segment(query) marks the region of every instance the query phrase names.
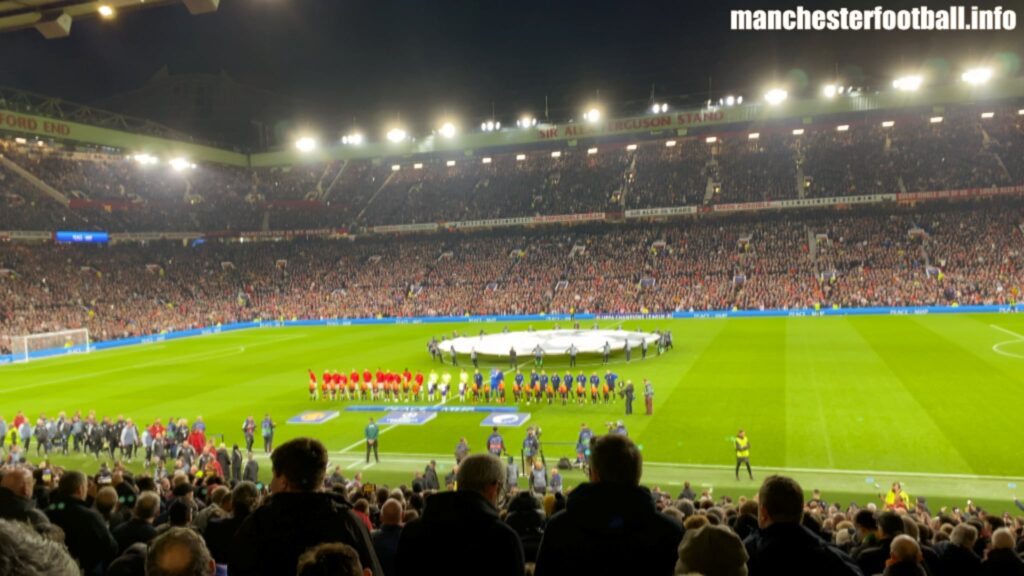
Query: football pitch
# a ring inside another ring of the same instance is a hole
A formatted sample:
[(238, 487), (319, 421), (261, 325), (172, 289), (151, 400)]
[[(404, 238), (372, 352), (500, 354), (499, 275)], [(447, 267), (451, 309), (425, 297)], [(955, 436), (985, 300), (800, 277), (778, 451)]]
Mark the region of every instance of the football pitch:
[[(1024, 399), (1024, 315), (947, 315), (600, 321), (600, 327), (647, 331), (672, 330), (675, 348), (658, 357), (652, 348), (645, 361), (636, 349), (629, 364), (619, 351), (608, 367), (638, 387), (633, 416), (625, 416), (623, 400), (598, 405), (522, 404), (518, 411), (531, 413), (526, 425), (501, 429), (510, 452), (517, 458), (527, 425), (539, 426), (549, 467), (561, 456), (573, 456), (575, 439), (582, 421), (601, 434), (607, 422), (623, 419), (631, 437), (643, 448), (645, 485), (676, 493), (684, 480), (719, 494), (753, 494), (765, 474), (783, 473), (797, 477), (807, 492), (818, 487), (832, 501), (872, 500), (893, 481), (901, 480), (912, 496), (927, 495), (933, 510), (971, 498), (999, 510), (1012, 510), (1017, 478), (1024, 474), (1024, 449), (1015, 441)], [(210, 433), (223, 435), (227, 445), (242, 444), (241, 423), (246, 416), (270, 413), (278, 424), (276, 442), (307, 434), (321, 439), (331, 451), (331, 467), (340, 466), (347, 478), (361, 470), (366, 481), (395, 485), (408, 482), (433, 457), (442, 476), (454, 464), (453, 450), (460, 437), (466, 437), (473, 451), (482, 451), (490, 428), (480, 425), (487, 413), (441, 413), (423, 425), (382, 425), (381, 464), (365, 464), (362, 431), (370, 413), (345, 411), (350, 402), (310, 402), (307, 372), (370, 370), (452, 371), (456, 383), (459, 369), (432, 363), (425, 344), (434, 336), (499, 332), (505, 325), (459, 323), (252, 329), (48, 359), (0, 367), (0, 413), (9, 421), (19, 409), (30, 417), (95, 410), (98, 416), (124, 414), (143, 426), (156, 418), (204, 416)], [(740, 427), (748, 432), (756, 481), (733, 479), (733, 436)], [(309, 410), (338, 410), (340, 415), (321, 424), (288, 424), (287, 420)], [(654, 416), (644, 416), (641, 380), (646, 377), (655, 385)], [(93, 472), (97, 463), (84, 456), (53, 457), (55, 462)], [(599, 357), (580, 357), (580, 368), (605, 373)], [(564, 374), (567, 360), (549, 357), (544, 368)], [(483, 358), (481, 372), (495, 366), (508, 371), (507, 360)], [(566, 472), (567, 485), (583, 480), (581, 471)], [(269, 462), (261, 455), (261, 475), (269, 477)], [(527, 330), (527, 323), (510, 323), (509, 330)], [(520, 357), (525, 374), (533, 359)], [(534, 323), (534, 329), (551, 328), (553, 323)]]

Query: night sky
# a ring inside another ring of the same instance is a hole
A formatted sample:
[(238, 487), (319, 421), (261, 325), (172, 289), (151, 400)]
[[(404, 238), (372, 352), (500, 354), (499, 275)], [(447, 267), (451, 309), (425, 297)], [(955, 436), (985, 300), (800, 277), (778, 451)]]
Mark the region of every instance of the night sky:
[[(846, 77), (865, 86), (887, 86), (893, 75), (928, 64), (933, 69), (960, 70), (965, 64), (1006, 52), (1024, 56), (1024, 22), (1016, 32), (986, 33), (739, 33), (729, 31), (729, 9), (794, 7), (798, 2), (626, 0), (222, 0), (219, 12), (193, 18), (181, 4), (120, 14), (115, 21), (79, 21), (68, 39), (47, 41), (32, 29), (0, 36), (0, 83), (86, 103), (141, 86), (165, 65), (174, 73), (223, 71), (241, 83), (288, 96), (302, 103), (303, 115), (373, 122), (400, 115), (423, 123), (446, 113), (477, 121), (490, 113), (492, 102), (500, 117), (513, 118), (526, 109), (542, 117), (546, 93), (550, 98), (551, 120), (561, 120), (578, 112), (583, 102), (599, 94), (612, 113), (644, 108), (654, 83), (656, 96), (674, 103), (706, 99), (709, 83), (716, 98), (728, 91), (755, 95), (772, 79), (809, 77), (807, 91), (814, 90), (837, 69)], [(804, 1), (808, 7), (871, 7), (879, 1)], [(889, 8), (920, 6), (921, 0), (896, 0), (884, 4)], [(932, 9), (949, 4), (930, 2)]]

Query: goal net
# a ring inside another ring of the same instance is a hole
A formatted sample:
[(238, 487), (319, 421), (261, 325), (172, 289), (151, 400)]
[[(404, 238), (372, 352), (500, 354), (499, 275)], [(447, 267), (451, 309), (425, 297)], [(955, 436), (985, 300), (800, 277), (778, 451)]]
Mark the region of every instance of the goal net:
[(10, 340), (13, 359), (17, 361), (27, 361), (44, 357), (74, 353), (89, 352), (91, 347), (88, 328), (18, 336), (12, 336)]

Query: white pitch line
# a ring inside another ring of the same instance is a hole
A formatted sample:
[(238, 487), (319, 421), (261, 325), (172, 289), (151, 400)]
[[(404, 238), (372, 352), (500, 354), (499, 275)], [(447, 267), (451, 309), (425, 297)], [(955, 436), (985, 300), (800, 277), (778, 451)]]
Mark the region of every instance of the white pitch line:
[(363, 463), (361, 460), (356, 460), (351, 464), (347, 466), (346, 465), (346, 470), (349, 470), (354, 468), (358, 466)]
[[(340, 454), (344, 454), (359, 446), (364, 444), (366, 440), (364, 439), (355, 442), (337, 452)], [(378, 436), (383, 434), (399, 426), (399, 424), (393, 424), (380, 430)], [(434, 408), (440, 407), (448, 401), (446, 396), (442, 401), (432, 406)]]
[[(759, 466), (755, 465), (755, 469), (764, 471), (788, 473), (823, 474), (859, 476), (902, 477), (912, 477), (985, 481), (1015, 481), (1020, 480), (1020, 476), (994, 476), (970, 474), (944, 473), (879, 470), (836, 469), (789, 467)], [(644, 467), (650, 467), (680, 469), (701, 469), (730, 471), (734, 470), (734, 465), (718, 464), (680, 463), (644, 461)], [(396, 458), (389, 459), (390, 462), (402, 462), (416, 463), (431, 459), (441, 461), (454, 457), (450, 454), (429, 454), (425, 453), (415, 454), (398, 453)]]
[(994, 324), (990, 324), (991, 328), (998, 330), (1015, 337), (1019, 340), (1024, 340), (1024, 335), (1022, 335)]

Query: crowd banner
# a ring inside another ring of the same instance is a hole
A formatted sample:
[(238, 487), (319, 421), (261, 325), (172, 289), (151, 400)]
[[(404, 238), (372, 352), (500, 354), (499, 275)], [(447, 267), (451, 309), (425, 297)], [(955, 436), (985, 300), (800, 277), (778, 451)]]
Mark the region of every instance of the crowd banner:
[[(952, 305), (947, 306), (836, 308), (811, 309), (807, 308), (789, 309), (694, 311), (647, 314), (640, 313), (630, 314), (538, 314), (526, 315), (454, 316), (383, 318), (258, 320), (184, 330), (116, 340), (96, 342), (89, 345), (93, 351), (160, 342), (255, 328), (337, 326), (474, 323), (539, 322), (544, 321), (567, 322), (601, 320), (627, 320), (650, 321), (675, 319), (841, 316), (881, 315), (900, 316), (915, 316), (937, 314), (991, 313), (1017, 313), (1017, 307), (1009, 305)], [(29, 353), (31, 360), (84, 352), (84, 345), (75, 347), (47, 349)], [(0, 355), (0, 366), (25, 359), (19, 355)]]
[(953, 190), (904, 193), (897, 195), (897, 201), (901, 203), (907, 203), (928, 200), (957, 199), (964, 198), (976, 198), (992, 196), (1009, 195), (1015, 195), (1024, 193), (1024, 184), (1015, 186), (984, 188), (977, 188)]
[(665, 207), (641, 209), (636, 209), (626, 210), (624, 213), (626, 219), (655, 217), (685, 215), (692, 215), (697, 213), (697, 208), (694, 206), (678, 206), (676, 207)]
[(872, 195), (858, 195), (835, 197), (826, 197), (779, 200), (745, 203), (730, 203), (713, 205), (712, 212), (729, 212), (752, 211), (776, 209), (787, 209), (842, 206), (860, 204), (872, 204), (886, 202), (893, 202), (898, 200), (898, 194), (876, 194)]
[(418, 224), (403, 224), (375, 226), (371, 228), (372, 232), (380, 234), (399, 233), (430, 232), (437, 231), (440, 226), (438, 223), (422, 223)]

